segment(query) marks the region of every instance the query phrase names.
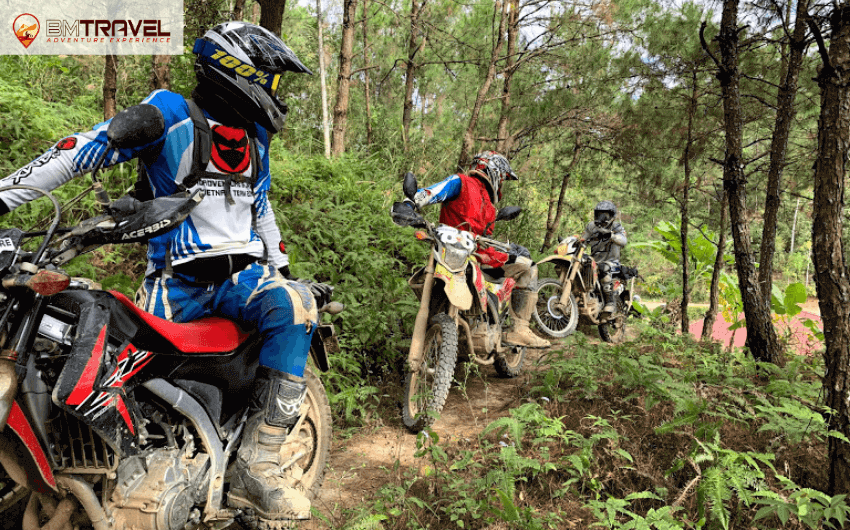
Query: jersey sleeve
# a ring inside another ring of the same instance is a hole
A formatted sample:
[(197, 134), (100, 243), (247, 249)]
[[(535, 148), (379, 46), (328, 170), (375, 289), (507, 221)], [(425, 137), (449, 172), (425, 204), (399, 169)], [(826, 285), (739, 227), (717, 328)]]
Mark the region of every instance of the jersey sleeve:
[(281, 250), (281, 236), (269, 198), (271, 179), (268, 150), (269, 140), (266, 131), (258, 126), (257, 135), (257, 146), (262, 167), (258, 171), (257, 181), (254, 186), (254, 206), (257, 217), (255, 226), (259, 236), (263, 241), (268, 251), (270, 263), (278, 269), (289, 264), (288, 255)]
[[(102, 167), (107, 168), (118, 163), (124, 162), (136, 157), (142, 150), (150, 145), (124, 149), (109, 149), (107, 154), (107, 131), (111, 119), (96, 125), (91, 131), (78, 133), (65, 137), (36, 159), (0, 181), (0, 187), (19, 185), (25, 185), (51, 191), (75, 177), (92, 171), (102, 156), (106, 153)], [(40, 196), (37, 192), (17, 189), (0, 192), (0, 213), (4, 213)], [(152, 93), (145, 101), (152, 103), (156, 93)], [(166, 131), (169, 124), (166, 118)]]
[(462, 186), (462, 181), (459, 176), (455, 174), (450, 176), (442, 181), (425, 188), (419, 189), (414, 196), (414, 201), (419, 208), (423, 207), (430, 204), (441, 203), (455, 198), (460, 194)]

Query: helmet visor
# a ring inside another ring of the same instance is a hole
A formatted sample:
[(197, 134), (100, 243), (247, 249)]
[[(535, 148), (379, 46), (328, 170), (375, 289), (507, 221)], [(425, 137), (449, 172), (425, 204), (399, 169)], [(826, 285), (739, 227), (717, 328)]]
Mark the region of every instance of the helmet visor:
[(613, 213), (609, 211), (602, 211), (598, 210), (594, 212), (595, 218), (595, 224), (598, 226), (603, 227), (607, 225), (613, 218)]

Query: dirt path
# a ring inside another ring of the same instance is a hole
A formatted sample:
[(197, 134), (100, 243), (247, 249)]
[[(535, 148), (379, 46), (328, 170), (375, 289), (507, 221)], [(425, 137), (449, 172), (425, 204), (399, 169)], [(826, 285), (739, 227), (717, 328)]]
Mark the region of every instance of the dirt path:
[[(348, 440), (335, 440), (326, 477), (318, 498), (314, 500), (314, 506), (337, 528), (344, 524), (343, 510), (360, 505), (393, 477), (409, 468), (421, 468), (427, 462), (414, 457), (417, 437), (406, 430), (401, 421), (400, 408), (397, 417), (386, 419), (387, 424), (367, 427)], [(472, 373), (464, 379), (464, 370), (460, 365), (455, 372), (455, 379), (466, 382), (453, 384), (446, 404), (441, 415), (432, 428), (440, 437), (442, 443), (472, 443), (486, 426), (497, 418), (509, 415), (510, 409), (519, 405), (524, 394), (529, 371), (541, 369), (538, 363), (543, 353), (531, 351), (527, 354), (524, 375), (509, 380), (499, 377), (492, 366), (478, 367), (480, 374)], [(331, 526), (315, 518), (299, 528), (310, 529), (326, 529)], [(396, 461), (400, 467), (394, 470)], [(399, 400), (402, 392), (398, 389)]]

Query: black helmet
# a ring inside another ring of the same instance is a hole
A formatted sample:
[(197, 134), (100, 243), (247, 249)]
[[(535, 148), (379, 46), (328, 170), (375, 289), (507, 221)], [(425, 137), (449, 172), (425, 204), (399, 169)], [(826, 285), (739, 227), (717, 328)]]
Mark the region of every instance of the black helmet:
[(288, 109), (278, 97), (282, 72), (312, 73), (285, 44), (279, 37), (262, 27), (244, 22), (227, 22), (218, 25), (206, 32), (203, 37), (196, 40), (192, 53), (196, 54), (195, 71), (198, 82), (197, 93), (201, 95), (204, 101), (210, 101), (223, 111), (232, 111), (247, 122), (255, 122), (271, 132), (277, 132), (283, 127)]
[(601, 228), (609, 228), (613, 222), (617, 214), (617, 209), (614, 203), (608, 200), (603, 200), (598, 203), (594, 209), (594, 223)]
[(476, 154), (471, 163), (470, 168), (471, 172), (476, 171), (486, 178), (481, 178), (487, 185), (491, 200), (495, 204), (501, 197), (501, 182), (504, 180), (518, 180), (517, 176), (512, 170), (509, 161), (502, 155), (493, 151), (486, 151)]

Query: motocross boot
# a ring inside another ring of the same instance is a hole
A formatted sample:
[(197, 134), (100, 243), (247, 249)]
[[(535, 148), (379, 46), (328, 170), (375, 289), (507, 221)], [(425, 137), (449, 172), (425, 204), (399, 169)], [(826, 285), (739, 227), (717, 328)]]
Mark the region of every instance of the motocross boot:
[(300, 484), (303, 472), (293, 460), (298, 460), (298, 453), (310, 450), (295, 436), (289, 436), (292, 429), (299, 419), (301, 406), (306, 395), (306, 379), (261, 366), (254, 384), (251, 408), (256, 411), (247, 423), (237, 455), (237, 459), (228, 497), (230, 507), (251, 509), (261, 522), (259, 528), (278, 528), (281, 521), (309, 519), (311, 504)]
[(603, 285), (603, 292), (605, 300), (605, 305), (600, 313), (600, 317), (607, 318), (616, 311), (616, 296), (613, 290), (613, 287), (610, 283)]
[(540, 337), (533, 333), (529, 326), (530, 319), (538, 298), (537, 291), (526, 289), (514, 289), (511, 295), (510, 308), (510, 312), (513, 322), (512, 328), (505, 333), (504, 341), (511, 344), (536, 348), (544, 348), (550, 346), (550, 342)]

